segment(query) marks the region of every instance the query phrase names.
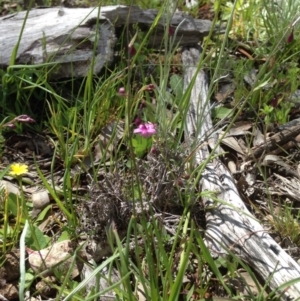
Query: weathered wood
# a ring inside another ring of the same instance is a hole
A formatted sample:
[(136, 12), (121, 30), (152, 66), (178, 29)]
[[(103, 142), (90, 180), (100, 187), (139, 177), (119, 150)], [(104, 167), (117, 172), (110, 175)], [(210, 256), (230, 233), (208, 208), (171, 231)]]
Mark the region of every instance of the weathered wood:
[[(85, 76), (90, 68), (94, 50), (94, 42), (97, 42), (94, 74), (98, 73), (105, 64), (112, 61), (114, 52), (114, 46), (116, 42), (115, 28), (127, 25), (138, 24), (146, 33), (152, 25), (159, 11), (154, 10), (143, 10), (138, 7), (118, 6), (107, 6), (101, 8), (99, 13), (98, 8), (62, 8), (56, 7), (52, 8), (34, 9), (30, 11), (18, 50), (16, 64), (31, 64), (56, 63), (51, 74), (55, 74), (56, 78), (76, 76)], [(165, 29), (169, 19), (174, 31), (177, 28), (174, 46), (198, 43), (211, 29), (211, 20), (196, 20), (191, 17), (180, 12), (171, 15), (166, 13), (161, 16), (149, 39), (149, 47), (160, 47), (163, 43)], [(0, 18), (0, 64), (4, 67), (9, 65), (12, 52), (18, 40), (25, 18), (26, 12), (22, 12)], [(100, 23), (97, 34), (96, 20), (99, 16)]]
[[(98, 40), (95, 57), (94, 74), (98, 73), (104, 65), (112, 60), (113, 56), (113, 48), (116, 42), (114, 32), (114, 27), (103, 17), (99, 18), (101, 20), (97, 35), (95, 23), (90, 21), (97, 17), (98, 9), (82, 9), (50, 8), (48, 9), (35, 9), (30, 12), (23, 33), (16, 60), (16, 64), (33, 64), (54, 63), (47, 68), (57, 78), (76, 76), (85, 76), (90, 68), (94, 50), (94, 40)], [(12, 53), (21, 31), (23, 25), (26, 12), (22, 12), (9, 16), (0, 18), (0, 64), (5, 67), (9, 64)], [(112, 8), (106, 7), (104, 11)]]
[(300, 134), (300, 124), (293, 124), (290, 126), (288, 126), (284, 128), (277, 133), (270, 137), (266, 139), (266, 142), (258, 146), (252, 148), (249, 154), (249, 158), (253, 157), (256, 158), (260, 157), (263, 153), (264, 151), (269, 152), (277, 149), (281, 146), (290, 141)]
[[(206, 208), (207, 229), (205, 237), (207, 245), (214, 254), (219, 255), (226, 254), (229, 249), (256, 270), (263, 280), (267, 280), (271, 289), (275, 290), (287, 282), (300, 277), (300, 267), (269, 235), (247, 209), (238, 193), (234, 180), (228, 170), (219, 159), (212, 159), (206, 165), (201, 181), (202, 191), (210, 192), (212, 197), (202, 197)], [(186, 121), (187, 138), (194, 148), (200, 144), (195, 153), (195, 164), (200, 166), (208, 157), (210, 152), (207, 144), (212, 148), (214, 143), (218, 143), (217, 137), (212, 130), (212, 121), (210, 115), (210, 110), (207, 81), (203, 71), (197, 72), (199, 61), (200, 52), (194, 48), (183, 50), (182, 60), (185, 67), (184, 76), (184, 86), (186, 91), (194, 76), (196, 76), (195, 82), (192, 88), (190, 100), (190, 106)], [(300, 282), (289, 286), (283, 291), (281, 296), (282, 300), (297, 300), (300, 296)], [(206, 139), (208, 143), (200, 142)]]

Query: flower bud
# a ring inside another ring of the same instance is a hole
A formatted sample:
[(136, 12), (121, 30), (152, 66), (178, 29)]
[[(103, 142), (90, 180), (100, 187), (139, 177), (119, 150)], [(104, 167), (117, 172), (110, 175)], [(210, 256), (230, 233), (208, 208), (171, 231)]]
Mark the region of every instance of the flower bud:
[(136, 53), (137, 52), (134, 46), (130, 46), (129, 45), (128, 50), (130, 56), (134, 56)]
[(169, 36), (173, 36), (175, 32), (175, 29), (171, 26), (168, 27), (168, 32)]
[(145, 90), (147, 91), (151, 91), (155, 89), (155, 85), (154, 84), (151, 84), (147, 85)]
[(122, 88), (119, 88), (118, 94), (120, 95), (118, 96), (126, 96), (126, 91), (124, 87), (120, 87)]
[(159, 152), (158, 151), (156, 147), (152, 147), (150, 151), (153, 155), (155, 155)]
[(293, 28), (290, 34), (287, 38), (286, 43), (289, 44), (293, 42), (294, 40), (294, 30)]
[(133, 123), (134, 123), (134, 124), (137, 128), (142, 122), (142, 120), (138, 117), (136, 117), (136, 118)]
[(29, 116), (24, 114), (24, 115), (17, 116), (15, 119), (15, 121), (22, 123), (33, 123), (36, 121), (30, 117)]
[(275, 95), (271, 101), (270, 100), (270, 105), (274, 108), (276, 108), (278, 105), (278, 97), (276, 96)]

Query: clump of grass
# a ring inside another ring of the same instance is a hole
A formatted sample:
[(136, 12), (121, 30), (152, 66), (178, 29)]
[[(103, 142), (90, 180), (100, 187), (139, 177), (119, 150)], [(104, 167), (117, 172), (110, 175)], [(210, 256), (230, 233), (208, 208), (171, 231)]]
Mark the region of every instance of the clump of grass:
[(294, 211), (295, 211), (293, 207), (292, 206), (288, 204), (284, 204), (281, 209), (279, 206), (278, 211), (277, 209), (278, 214), (273, 214), (272, 216), (271, 225), (273, 225), (275, 231), (280, 234), (282, 238), (288, 239), (294, 244), (298, 246), (300, 245), (300, 233), (299, 235), (300, 226), (298, 220), (299, 213), (295, 215)]

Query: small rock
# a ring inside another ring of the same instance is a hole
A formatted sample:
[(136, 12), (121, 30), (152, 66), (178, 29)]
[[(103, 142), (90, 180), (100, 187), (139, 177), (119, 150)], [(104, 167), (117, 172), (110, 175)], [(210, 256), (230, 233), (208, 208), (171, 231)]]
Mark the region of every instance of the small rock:
[[(78, 245), (77, 245), (69, 240), (66, 240), (61, 242), (56, 243), (49, 247), (38, 251), (27, 249), (29, 255), (28, 260), (30, 265), (34, 272), (38, 273), (42, 273), (44, 277), (53, 275), (55, 270), (56, 270), (63, 274), (67, 273), (71, 265), (73, 260), (73, 256)], [(72, 279), (78, 276), (82, 270), (83, 264), (82, 260), (77, 260), (73, 267), (71, 275)], [(84, 251), (79, 251), (77, 254), (83, 259), (85, 259)]]
[[(18, 300), (19, 298), (17, 283), (6, 283), (5, 285), (0, 287), (0, 295), (8, 300)], [(5, 300), (4, 298), (3, 300)]]
[(32, 197), (33, 209), (32, 216), (35, 217), (49, 204), (50, 204), (50, 200), (48, 192), (46, 190), (42, 190), (34, 193), (32, 193)]
[(55, 277), (51, 276), (50, 277), (46, 277), (42, 280), (37, 283), (36, 286), (37, 292), (38, 290), (41, 295), (42, 296), (46, 298), (48, 297), (52, 297), (55, 295), (56, 291), (56, 289), (51, 286), (52, 283), (53, 285), (56, 281)]
[[(121, 278), (119, 273), (117, 269), (113, 267), (111, 270), (108, 266), (107, 266), (103, 268), (100, 273), (103, 277), (100, 277), (99, 282), (99, 287), (100, 291), (102, 291), (108, 288), (113, 284), (118, 282)], [(96, 286), (96, 276), (92, 277), (91, 275), (93, 272), (97, 267), (91, 268), (90, 265), (84, 264), (83, 271), (82, 269), (83, 278), (86, 279), (88, 278), (89, 280), (87, 283), (87, 287), (86, 287), (88, 292), (93, 288)], [(105, 296), (100, 296), (99, 299), (101, 301), (108, 301), (115, 300), (115, 294), (113, 290), (106, 292)]]
[(18, 187), (10, 182), (5, 180), (0, 180), (0, 189), (4, 189), (7, 193), (7, 194), (12, 193), (16, 195), (20, 195), (20, 192)]

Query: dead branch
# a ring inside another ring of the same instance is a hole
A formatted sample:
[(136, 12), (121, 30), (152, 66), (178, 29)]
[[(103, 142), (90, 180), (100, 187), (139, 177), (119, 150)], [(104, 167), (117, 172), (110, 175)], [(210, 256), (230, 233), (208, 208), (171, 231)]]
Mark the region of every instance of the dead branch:
[(300, 125), (298, 124), (292, 124), (291, 126), (287, 126), (281, 130), (277, 133), (267, 139), (266, 138), (266, 143), (264, 143), (258, 146), (251, 149), (249, 155), (249, 157), (259, 158), (263, 153), (264, 151), (269, 152), (277, 149), (294, 139), (300, 134)]
[[(207, 221), (206, 242), (213, 254), (220, 255), (226, 254), (229, 250), (233, 252), (257, 271), (263, 280), (269, 280), (269, 285), (272, 290), (276, 290), (285, 283), (300, 277), (300, 267), (270, 236), (262, 227), (255, 217), (248, 211), (241, 198), (235, 185), (234, 180), (229, 172), (219, 159), (214, 159), (208, 162), (202, 175), (202, 191), (207, 191), (212, 192), (214, 197), (203, 197), (204, 204), (207, 210), (206, 217)], [(196, 75), (195, 82), (192, 88), (190, 99), (190, 106), (186, 121), (186, 135), (192, 147), (196, 147), (198, 142), (206, 138), (212, 148), (213, 143), (218, 144), (217, 135), (212, 134), (208, 136), (207, 134), (212, 127), (212, 122), (209, 110), (208, 84), (205, 76), (201, 69), (197, 74), (197, 67), (199, 63), (200, 51), (195, 48), (192, 48), (183, 50), (182, 57), (183, 64), (185, 68), (184, 77), (184, 85), (185, 91)], [(289, 285), (284, 291), (280, 292), (282, 300), (298, 300), (300, 293), (300, 282)], [(207, 159), (210, 153), (207, 143), (198, 148), (195, 153), (195, 165), (200, 165)]]

